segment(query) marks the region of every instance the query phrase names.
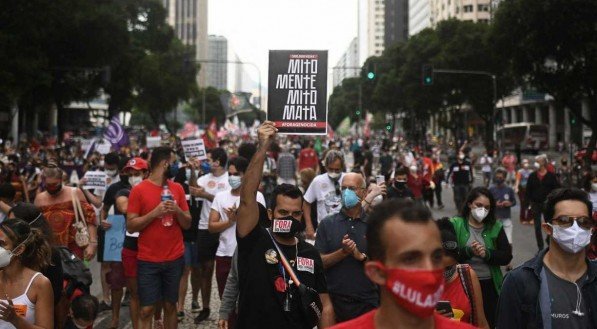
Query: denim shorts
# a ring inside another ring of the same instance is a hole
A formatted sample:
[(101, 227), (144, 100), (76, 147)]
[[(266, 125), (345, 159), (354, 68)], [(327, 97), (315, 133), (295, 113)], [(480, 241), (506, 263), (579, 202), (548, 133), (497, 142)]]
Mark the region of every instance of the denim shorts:
[(153, 305), (160, 301), (165, 301), (175, 304), (178, 300), (179, 286), (182, 275), (185, 260), (181, 257), (175, 260), (164, 262), (156, 262), (138, 261), (138, 293), (141, 306), (148, 306)]
[(185, 240), (184, 245), (185, 249), (184, 254), (184, 265), (187, 266), (195, 267), (199, 267), (198, 251), (197, 244), (196, 242), (186, 242)]

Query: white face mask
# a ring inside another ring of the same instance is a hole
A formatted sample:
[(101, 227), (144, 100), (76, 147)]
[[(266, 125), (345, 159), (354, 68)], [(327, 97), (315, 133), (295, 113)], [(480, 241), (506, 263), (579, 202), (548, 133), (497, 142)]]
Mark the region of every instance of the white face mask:
[(118, 171), (116, 170), (105, 170), (106, 175), (110, 177), (115, 177), (118, 173)]
[(411, 173), (416, 173), (417, 171), (417, 167), (415, 166), (411, 166), (409, 169)]
[(1, 247), (0, 248), (0, 269), (2, 269), (8, 266), (10, 263), (13, 255), (11, 251), (8, 250)]
[(597, 183), (592, 183), (591, 186), (591, 188), (593, 192), (597, 192)]
[(537, 162), (534, 163), (534, 168), (537, 169), (541, 168), (540, 167), (540, 164)]
[(143, 177), (141, 176), (130, 176), (128, 180), (130, 185), (133, 187), (137, 185), (143, 181)]
[(337, 180), (340, 176), (340, 173), (334, 172), (329, 172), (328, 174), (329, 178), (333, 180)]
[(557, 225), (547, 224), (552, 227), (553, 231), (552, 237), (564, 251), (575, 254), (581, 251), (590, 243), (591, 237), (591, 230), (587, 230), (580, 228), (575, 220), (573, 224), (570, 228), (563, 228)]
[(482, 222), (487, 216), (489, 212), (488, 210), (483, 207), (479, 207), (471, 210), (471, 214), (473, 218), (479, 222)]

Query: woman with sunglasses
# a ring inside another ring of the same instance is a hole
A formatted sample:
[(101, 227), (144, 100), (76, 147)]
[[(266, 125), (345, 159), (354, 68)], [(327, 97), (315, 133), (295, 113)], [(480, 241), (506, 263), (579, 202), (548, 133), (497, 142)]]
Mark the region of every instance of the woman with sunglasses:
[(47, 267), (51, 260), (51, 249), (40, 229), (31, 228), (29, 224), (19, 219), (8, 219), (0, 224), (0, 328), (5, 329), (53, 328), (54, 324), (53, 315), (53, 295), (51, 283), (46, 277), (39, 272), (43, 268)]
[(471, 190), (467, 197), (460, 216), (453, 217), (451, 221), (455, 229), (459, 251), (459, 262), (469, 264), (477, 274), (481, 288), (485, 314), (490, 327), (493, 328), (495, 323), (495, 313), (503, 279), (503, 275), (500, 266), (507, 266), (512, 258), (512, 250), (502, 225), (495, 217), (496, 202), (489, 190), (483, 187), (476, 187)]

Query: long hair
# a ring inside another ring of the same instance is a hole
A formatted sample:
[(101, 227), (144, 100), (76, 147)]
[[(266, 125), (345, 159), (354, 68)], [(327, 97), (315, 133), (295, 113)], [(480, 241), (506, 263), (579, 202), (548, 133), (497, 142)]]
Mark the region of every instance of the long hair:
[(461, 210), (461, 215), (466, 221), (471, 212), (469, 205), (471, 203), (479, 197), (484, 196), (488, 198), (490, 202), (490, 208), (489, 212), (487, 216), (483, 221), (483, 223), (487, 223), (493, 225), (496, 221), (495, 215), (496, 203), (495, 199), (492, 194), (487, 188), (483, 187), (474, 187), (468, 194), (464, 204)]
[(33, 228), (26, 222), (17, 218), (8, 219), (0, 224), (0, 229), (10, 238), (13, 243), (13, 248), (24, 244), (24, 251), (18, 256), (23, 266), (36, 270), (40, 270), (46, 268), (51, 262), (51, 246), (40, 229)]
[(21, 219), (28, 223), (32, 228), (36, 228), (42, 231), (46, 240), (53, 246), (54, 240), (54, 235), (42, 211), (36, 206), (30, 203), (23, 202), (19, 202), (10, 209), (7, 215), (9, 218), (11, 213), (17, 218)]

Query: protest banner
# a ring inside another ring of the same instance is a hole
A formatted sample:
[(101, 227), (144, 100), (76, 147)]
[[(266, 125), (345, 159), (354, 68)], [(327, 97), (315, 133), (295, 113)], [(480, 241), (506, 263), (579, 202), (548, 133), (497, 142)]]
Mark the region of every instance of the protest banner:
[(89, 171), (85, 173), (84, 178), (86, 181), (83, 187), (85, 189), (91, 189), (104, 190), (106, 189), (107, 177), (106, 173), (101, 171)]
[(151, 149), (154, 148), (159, 147), (161, 144), (161, 137), (159, 136), (154, 137), (150, 136), (147, 136), (146, 138), (146, 142), (147, 148)]
[(280, 134), (312, 135), (325, 135), (327, 131), (327, 89), (328, 55), (327, 51), (293, 50), (269, 50), (268, 98), (268, 110), (267, 117), (269, 121), (273, 121)]
[(181, 141), (185, 156), (187, 160), (191, 158), (196, 158), (199, 160), (203, 160), (207, 159), (205, 146), (203, 139), (197, 138), (199, 139), (185, 140)]
[(121, 255), (125, 236), (126, 224), (125, 217), (122, 215), (107, 215), (107, 221), (112, 225), (109, 229), (105, 231), (104, 256), (104, 261), (112, 261), (121, 262), (122, 260)]
[(104, 138), (100, 138), (99, 140), (98, 138), (95, 148), (95, 150), (99, 153), (103, 155), (107, 154), (111, 152), (111, 148), (112, 144), (106, 139)]

